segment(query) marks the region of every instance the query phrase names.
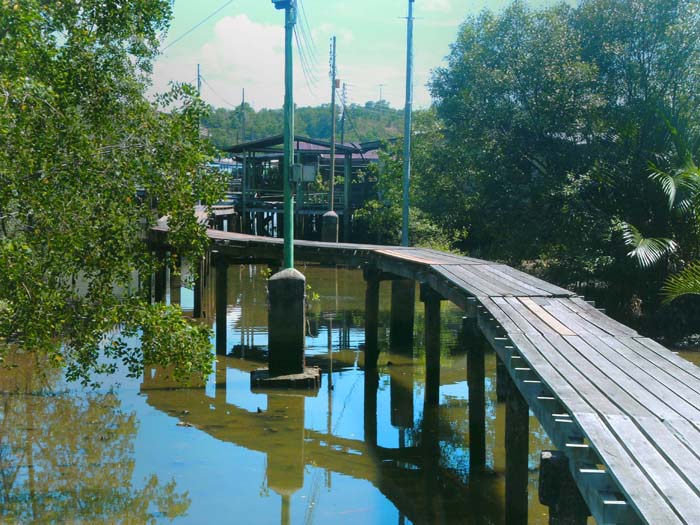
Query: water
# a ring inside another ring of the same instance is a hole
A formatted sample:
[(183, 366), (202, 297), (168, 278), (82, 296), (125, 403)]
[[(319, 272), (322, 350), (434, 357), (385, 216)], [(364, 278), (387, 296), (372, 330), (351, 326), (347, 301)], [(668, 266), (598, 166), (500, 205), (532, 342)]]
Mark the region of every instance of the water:
[[(504, 406), (495, 400), (495, 354), (486, 354), (488, 474), (469, 478), (468, 393), (466, 381), (466, 356), (457, 341), (462, 312), (443, 302), (440, 409), (424, 408), (423, 304), (417, 303), (415, 356), (386, 352), (390, 295), (389, 283), (383, 283), (380, 295), (380, 344), (383, 348), (377, 373), (365, 373), (362, 364), (364, 285), (360, 271), (309, 266), (301, 268), (318, 299), (310, 307), (307, 361), (323, 368), (323, 385), (317, 394), (250, 392), (248, 372), (265, 364), (266, 343), (265, 266), (233, 266), (229, 268), (227, 338), (230, 355), (218, 358), (216, 372), (198, 388), (177, 388), (162, 369), (148, 369), (139, 381), (118, 374), (95, 393), (62, 382), (60, 377), (42, 377), (19, 358), (19, 368), (0, 376), (1, 391), (42, 391), (41, 395), (1, 394), (0, 399), (0, 523), (170, 523), (321, 524), (504, 523)], [(535, 419), (531, 418), (530, 463), (530, 524), (547, 524), (546, 509), (538, 504), (536, 486), (539, 451), (552, 447)], [(204, 289), (203, 322), (213, 326), (213, 271)], [(192, 292), (175, 284), (168, 297), (192, 310)]]

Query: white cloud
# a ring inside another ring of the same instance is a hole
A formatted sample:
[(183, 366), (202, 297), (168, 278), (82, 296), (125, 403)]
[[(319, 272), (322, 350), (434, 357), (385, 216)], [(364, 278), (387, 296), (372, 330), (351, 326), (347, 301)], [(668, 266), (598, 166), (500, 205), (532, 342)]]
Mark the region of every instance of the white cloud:
[(427, 11), (442, 11), (444, 12), (451, 11), (452, 7), (451, 4), (451, 0), (427, 0), (421, 4), (421, 9)]

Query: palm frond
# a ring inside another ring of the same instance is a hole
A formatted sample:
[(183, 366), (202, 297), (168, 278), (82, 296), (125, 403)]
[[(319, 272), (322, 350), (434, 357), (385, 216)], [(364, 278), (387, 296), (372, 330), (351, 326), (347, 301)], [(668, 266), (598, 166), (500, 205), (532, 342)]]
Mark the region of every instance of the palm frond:
[(658, 263), (663, 257), (676, 251), (678, 247), (677, 243), (671, 239), (663, 238), (645, 238), (638, 229), (629, 223), (622, 223), (622, 234), (626, 245), (633, 248), (627, 255), (631, 257), (643, 268), (648, 268)]
[(680, 180), (679, 174), (672, 174), (659, 169), (652, 165), (653, 171), (649, 178), (656, 181), (661, 185), (662, 189), (668, 200), (669, 209), (673, 207), (678, 191)]
[(694, 262), (689, 265), (682, 271), (669, 277), (662, 288), (663, 303), (668, 303), (681, 296), (692, 294), (700, 294), (700, 262)]

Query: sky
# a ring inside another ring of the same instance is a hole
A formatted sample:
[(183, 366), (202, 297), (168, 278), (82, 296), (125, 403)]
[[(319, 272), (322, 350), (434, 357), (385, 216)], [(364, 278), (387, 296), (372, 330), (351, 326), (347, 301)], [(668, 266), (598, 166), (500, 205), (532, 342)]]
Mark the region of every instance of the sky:
[[(174, 0), (172, 26), (161, 47), (163, 52), (154, 65), (153, 88), (154, 92), (164, 91), (170, 81), (195, 83), (199, 63), (202, 77), (202, 98), (215, 107), (231, 108), (240, 104), (244, 88), (246, 101), (256, 109), (282, 107), (284, 91), (284, 12), (276, 10), (270, 0)], [(407, 0), (299, 0), (301, 7), (297, 28), (309, 67), (305, 76), (301, 63), (299, 48), (294, 45), (294, 99), (297, 106), (315, 106), (330, 102), (331, 84), (329, 77), (330, 38), (337, 36), (337, 76), (341, 83), (346, 83), (347, 103), (362, 104), (382, 98), (395, 108), (403, 108), (405, 100), (406, 34)], [(432, 70), (443, 65), (462, 21), (486, 8), (497, 11), (508, 5), (508, 0), (414, 0), (414, 108), (425, 108), (431, 104), (427, 86)], [(536, 0), (539, 5), (551, 0)]]

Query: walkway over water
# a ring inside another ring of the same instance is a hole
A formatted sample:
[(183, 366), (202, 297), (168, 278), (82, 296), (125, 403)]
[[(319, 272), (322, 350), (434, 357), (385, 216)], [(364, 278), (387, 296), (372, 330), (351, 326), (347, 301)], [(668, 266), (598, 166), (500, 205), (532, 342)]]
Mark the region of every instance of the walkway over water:
[[(421, 282), (421, 295), (426, 307), (426, 391), (439, 377), (439, 344), (430, 341), (441, 298), (450, 300), (465, 310), (465, 327), (472, 323), (495, 351), (509, 373), (503, 376), (509, 385), (506, 428), (507, 472), (506, 508), (517, 515), (525, 486), (518, 479), (527, 476), (527, 438), (527, 406), (535, 414), (556, 447), (567, 455), (570, 471), (596, 523), (700, 524), (700, 369), (650, 339), (617, 322), (571, 292), (501, 264), (421, 248), (295, 241), (295, 256), (301, 261), (364, 266), (367, 283), (368, 317), (380, 279), (409, 279)], [(272, 262), (281, 260), (283, 240), (208, 230), (213, 250), (235, 261)], [(376, 320), (367, 319), (367, 353), (376, 351)], [(472, 396), (478, 397), (470, 383), (470, 419), (479, 424), (478, 414), (472, 415)], [(479, 437), (472, 436), (469, 449), (479, 449)], [(470, 353), (468, 368), (478, 370), (478, 363)]]

